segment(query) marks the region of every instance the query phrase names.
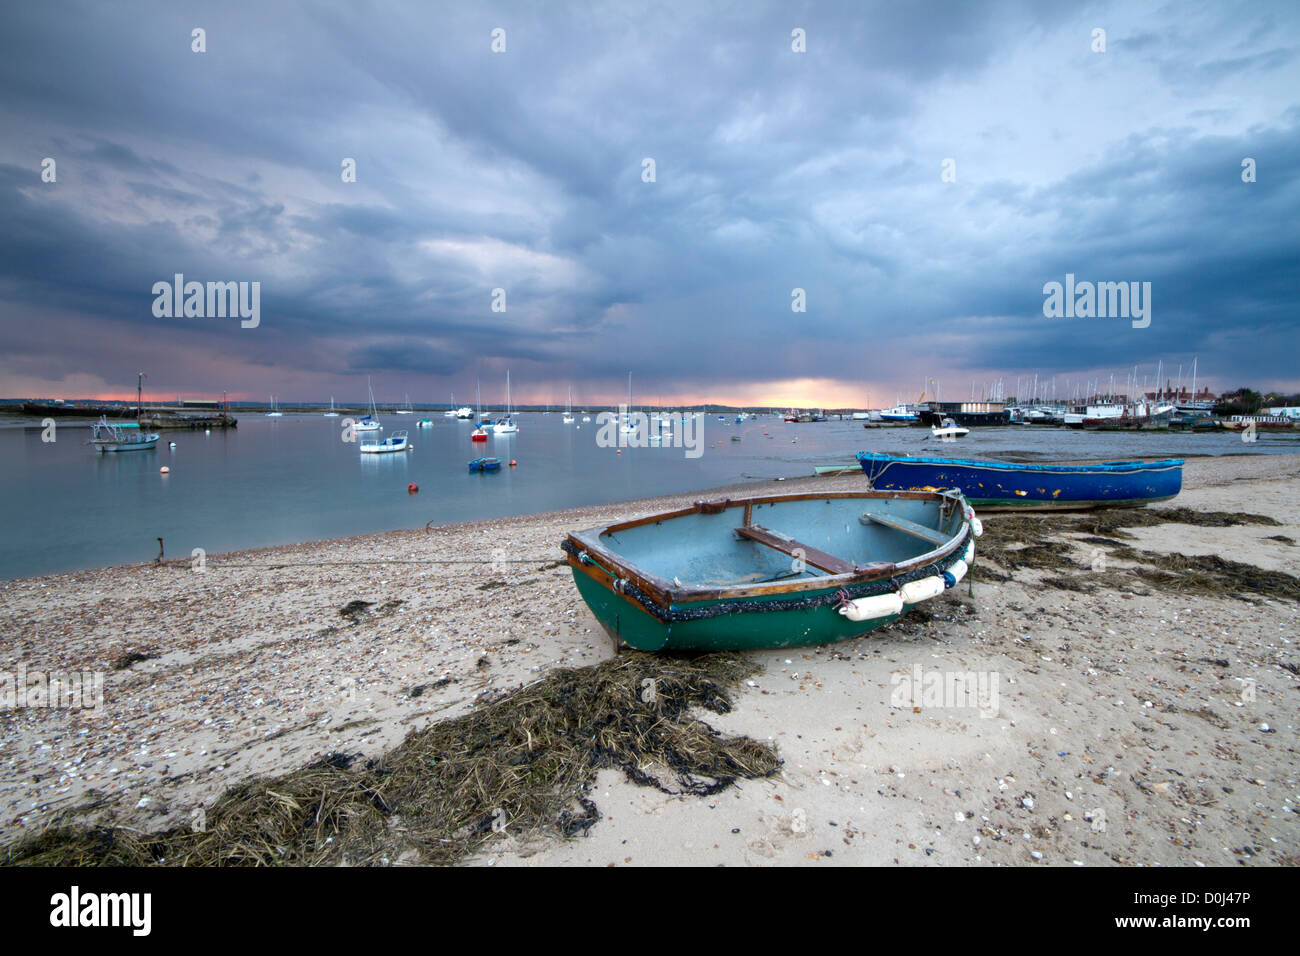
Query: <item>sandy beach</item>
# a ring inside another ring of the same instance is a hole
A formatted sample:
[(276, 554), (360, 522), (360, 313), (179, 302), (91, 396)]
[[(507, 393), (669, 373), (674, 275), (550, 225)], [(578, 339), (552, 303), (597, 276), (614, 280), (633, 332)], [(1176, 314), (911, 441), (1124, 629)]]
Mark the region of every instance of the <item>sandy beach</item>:
[[(1277, 523), (1212, 527), (1165, 521), (1107, 537), (1119, 550), (1075, 534), (1053, 539), (1078, 565), (1061, 573), (976, 562), (972, 598), (964, 585), (896, 624), (840, 645), (752, 654), (757, 668), (728, 715), (703, 715), (717, 730), (773, 743), (785, 764), (778, 776), (741, 782), (711, 797), (665, 795), (603, 770), (591, 795), (604, 817), (582, 837), (569, 840), (503, 831), (469, 862), (480, 865), (1260, 865), (1300, 865), (1300, 769), (1296, 749), (1300, 617), (1296, 601), (1249, 588), (1212, 593), (1161, 586), (1135, 573), (1146, 555), (1209, 555), (1293, 577), (1300, 575), (1300, 455), (1190, 459), (1181, 496), (1154, 508), (1263, 515)], [(862, 476), (762, 483), (539, 515), (309, 543), (151, 565), (120, 567), (0, 583), (0, 671), (103, 671), (103, 707), (96, 711), (28, 707), (0, 712), (0, 833), (7, 842), (54, 823), (107, 823), (147, 832), (186, 823), (229, 788), (258, 775), (280, 774), (334, 752), (382, 755), (413, 730), (463, 713), (557, 668), (595, 664), (616, 653), (572, 585), (558, 545), (565, 532), (731, 493), (862, 488)], [(995, 708), (926, 699), (899, 706), (899, 683), (933, 674), (979, 674), (996, 684)], [(1007, 517), (988, 516), (990, 533)]]

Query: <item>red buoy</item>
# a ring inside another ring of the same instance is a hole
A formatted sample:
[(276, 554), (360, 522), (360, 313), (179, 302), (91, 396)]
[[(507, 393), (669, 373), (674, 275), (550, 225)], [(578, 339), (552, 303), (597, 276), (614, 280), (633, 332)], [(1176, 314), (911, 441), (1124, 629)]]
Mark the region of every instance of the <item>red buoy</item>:
[(408, 484), (408, 493), (413, 494), (418, 493), (419, 489), (418, 485), (413, 482)]
[(510, 468), (511, 467), (516, 467), (517, 465), (517, 461), (512, 459), (509, 463)]

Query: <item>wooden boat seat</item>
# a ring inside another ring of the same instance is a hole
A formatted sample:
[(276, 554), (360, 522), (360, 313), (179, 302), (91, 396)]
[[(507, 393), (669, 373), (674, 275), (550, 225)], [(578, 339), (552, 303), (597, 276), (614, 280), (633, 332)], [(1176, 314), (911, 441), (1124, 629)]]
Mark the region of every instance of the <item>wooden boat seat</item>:
[(904, 518), (868, 512), (862, 515), (859, 520), (863, 525), (877, 524), (921, 538), (937, 545), (947, 543), (951, 536), (945, 533)]
[(825, 571), (831, 574), (840, 574), (853, 572), (857, 569), (854, 563), (834, 556), (782, 534), (756, 525), (737, 527), (734, 531), (742, 538), (761, 544), (796, 558), (800, 558), (808, 565)]

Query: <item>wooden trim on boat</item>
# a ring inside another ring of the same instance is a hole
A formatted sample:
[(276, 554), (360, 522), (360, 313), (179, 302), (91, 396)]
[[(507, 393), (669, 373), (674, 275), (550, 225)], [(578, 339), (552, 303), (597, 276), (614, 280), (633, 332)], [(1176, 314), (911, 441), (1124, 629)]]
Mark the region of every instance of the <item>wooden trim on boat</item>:
[[(659, 605), (666, 608), (679, 603), (714, 601), (748, 597), (763, 597), (839, 588), (900, 575), (949, 556), (964, 545), (967, 536), (960, 530), (939, 547), (900, 563), (876, 562), (822, 578), (760, 583), (734, 587), (705, 587), (679, 586), (632, 564), (600, 542), (600, 536), (697, 513), (717, 514), (729, 507), (744, 507), (752, 513), (752, 505), (806, 500), (906, 498), (955, 502), (954, 493), (913, 491), (889, 491), (885, 492), (831, 492), (765, 496), (696, 503), (693, 507), (655, 514), (598, 528), (568, 533), (567, 539), (577, 552), (586, 552), (607, 570), (630, 582)], [(584, 571), (598, 581), (574, 554), (568, 554), (569, 565)]]

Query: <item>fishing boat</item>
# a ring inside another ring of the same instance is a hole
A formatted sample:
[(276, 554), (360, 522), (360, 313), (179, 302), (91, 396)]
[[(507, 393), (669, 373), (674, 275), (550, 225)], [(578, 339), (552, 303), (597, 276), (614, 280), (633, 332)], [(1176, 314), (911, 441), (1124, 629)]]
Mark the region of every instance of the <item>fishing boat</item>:
[(900, 403), (889, 409), (883, 409), (879, 411), (879, 420), (886, 422), (893, 422), (907, 424), (917, 423), (920, 419), (918, 414), (904, 404)]
[(331, 401), (330, 410), (324, 413), (323, 412), (323, 417), (339, 417), (339, 413), (335, 409), (334, 397), (331, 395)]
[(92, 425), (92, 435), (89, 443), (102, 453), (132, 451), (153, 449), (161, 436), (157, 433), (145, 431), (137, 422), (111, 423), (102, 415), (100, 421)]
[(371, 382), (369, 376), (368, 379), (369, 413), (352, 425), (356, 432), (365, 432), (378, 431), (382, 429), (382, 425), (377, 419), (377, 414)]
[(143, 428), (142, 383), (144, 373), (140, 371), (138, 375), (137, 396), (137, 420), (133, 422), (108, 422), (106, 415), (101, 415), (99, 422), (93, 424), (89, 443), (100, 453), (139, 451), (153, 449), (160, 437), (158, 433), (147, 431)]
[(952, 440), (966, 435), (970, 432), (967, 427), (956, 424), (952, 418), (944, 417), (939, 425), (931, 425), (931, 433), (933, 437), (948, 440)]
[(383, 454), (409, 451), (411, 447), (408, 441), (408, 432), (404, 430), (398, 430), (377, 443), (360, 443), (360, 452), (364, 454)]
[(783, 495), (695, 502), (695, 506), (568, 534), (562, 544), (579, 593), (611, 638), (642, 650), (741, 650), (816, 645), (855, 637), (895, 620), (918, 603), (938, 596), (962, 579), (974, 557), (974, 538), (981, 530), (974, 512), (958, 492), (857, 492)]
[(1124, 461), (1085, 465), (1032, 464), (903, 456), (862, 452), (856, 456), (872, 488), (878, 491), (956, 489), (975, 507), (992, 510), (1076, 510), (1100, 507), (1138, 506), (1174, 498), (1181, 490), (1183, 460)]
[(495, 471), (500, 469), (501, 461), (500, 457), (481, 457), (468, 462), (468, 471)]
[(271, 406), (271, 410), (266, 415), (266, 417), (282, 417), (283, 413), (279, 411), (276, 402), (275, 396), (273, 394), (270, 398)]
[(507, 374), (507, 400), (506, 417), (498, 421), (493, 424), (493, 432), (496, 434), (512, 434), (517, 433), (518, 429), (512, 418), (511, 400), (510, 373), (508, 369)]

